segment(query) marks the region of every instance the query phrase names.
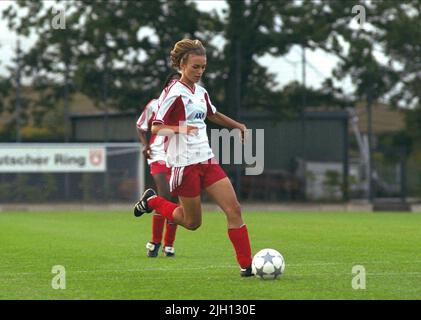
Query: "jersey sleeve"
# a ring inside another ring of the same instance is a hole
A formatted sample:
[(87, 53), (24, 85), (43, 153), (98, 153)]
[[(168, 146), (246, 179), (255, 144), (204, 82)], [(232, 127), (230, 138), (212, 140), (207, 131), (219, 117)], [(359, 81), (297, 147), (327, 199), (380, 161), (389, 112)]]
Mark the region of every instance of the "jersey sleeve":
[(155, 101), (157, 100), (151, 100), (146, 106), (144, 110), (138, 119), (136, 123), (137, 128), (145, 132), (149, 130), (149, 122), (151, 119), (153, 115), (152, 104), (157, 102)]
[(169, 95), (160, 102), (158, 110), (155, 117), (152, 122), (152, 124), (177, 125), (181, 122), (186, 120), (185, 111), (185, 99), (180, 95)]
[(217, 111), (216, 107), (212, 104), (208, 94), (205, 90), (205, 99), (207, 107), (207, 115), (214, 115)]

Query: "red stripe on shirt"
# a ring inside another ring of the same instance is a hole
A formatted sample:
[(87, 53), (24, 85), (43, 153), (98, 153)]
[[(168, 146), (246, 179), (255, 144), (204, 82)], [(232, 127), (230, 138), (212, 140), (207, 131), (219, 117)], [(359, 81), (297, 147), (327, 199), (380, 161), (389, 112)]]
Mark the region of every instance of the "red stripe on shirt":
[[(181, 95), (177, 97), (173, 103), (169, 108), (164, 116), (162, 120), (164, 125), (179, 125), (180, 121), (185, 121), (186, 119), (184, 103), (183, 103)], [(159, 120), (156, 120), (153, 122), (157, 121)]]
[(206, 103), (207, 107), (207, 114), (209, 115), (213, 115), (214, 113), (211, 105), (209, 99), (208, 95), (205, 91), (204, 97), (205, 96)]

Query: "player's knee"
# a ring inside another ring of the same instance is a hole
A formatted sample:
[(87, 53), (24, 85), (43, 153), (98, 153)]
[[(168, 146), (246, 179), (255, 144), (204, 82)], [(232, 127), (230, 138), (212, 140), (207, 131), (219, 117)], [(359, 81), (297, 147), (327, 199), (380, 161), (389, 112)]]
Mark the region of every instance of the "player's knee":
[(194, 221), (190, 221), (185, 223), (185, 227), (189, 230), (193, 231), (198, 229), (201, 225), (201, 222)]
[(171, 195), (168, 189), (169, 188), (165, 188), (159, 187), (157, 188), (158, 194), (158, 195), (168, 200), (172, 199), (171, 198)]
[(241, 206), (239, 202), (237, 201), (228, 207), (230, 208), (226, 209), (228, 210), (228, 214), (232, 216), (241, 216)]

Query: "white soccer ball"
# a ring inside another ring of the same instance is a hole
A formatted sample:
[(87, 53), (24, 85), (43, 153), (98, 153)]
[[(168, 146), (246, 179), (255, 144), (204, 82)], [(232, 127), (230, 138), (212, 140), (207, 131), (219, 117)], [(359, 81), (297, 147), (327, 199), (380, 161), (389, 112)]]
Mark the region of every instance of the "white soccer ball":
[(267, 279), (272, 280), (277, 278), (284, 273), (285, 265), (285, 261), (281, 253), (273, 249), (267, 248), (262, 250), (261, 250), (254, 255), (252, 262), (252, 272), (258, 277), (262, 279)]

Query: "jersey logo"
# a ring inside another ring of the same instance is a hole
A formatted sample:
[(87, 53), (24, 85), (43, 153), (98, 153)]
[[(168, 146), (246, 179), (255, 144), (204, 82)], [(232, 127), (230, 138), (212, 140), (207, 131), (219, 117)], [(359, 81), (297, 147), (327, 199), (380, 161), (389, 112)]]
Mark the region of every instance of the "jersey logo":
[(203, 112), (198, 112), (200, 113), (196, 113), (194, 119), (204, 119), (205, 115)]

